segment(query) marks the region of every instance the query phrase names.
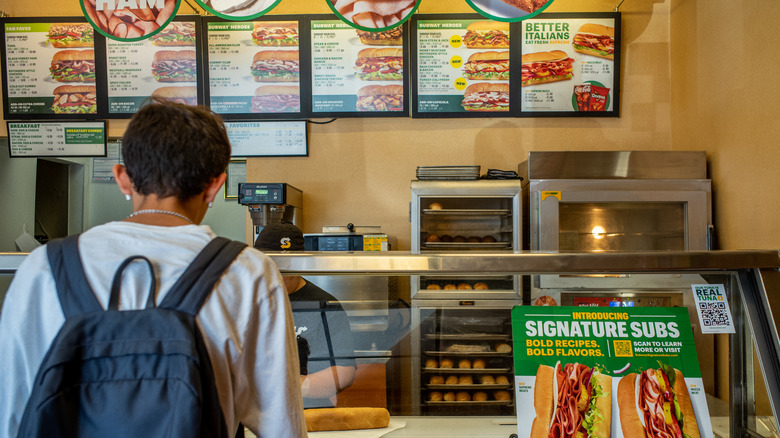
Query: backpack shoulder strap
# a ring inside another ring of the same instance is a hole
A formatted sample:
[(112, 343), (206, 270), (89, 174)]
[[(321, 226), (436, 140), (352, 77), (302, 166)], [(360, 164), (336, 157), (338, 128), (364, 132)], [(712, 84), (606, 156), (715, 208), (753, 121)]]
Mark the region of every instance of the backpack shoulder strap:
[(56, 239), (47, 243), (47, 254), (51, 270), (55, 280), (59, 300), (66, 319), (79, 314), (103, 310), (86, 278), (78, 249), (78, 241), (79, 235), (73, 235), (60, 239)]
[(223, 237), (216, 237), (200, 252), (166, 295), (159, 307), (179, 310), (193, 315), (197, 314), (218, 280), (238, 255), (247, 246), (244, 242), (233, 241)]

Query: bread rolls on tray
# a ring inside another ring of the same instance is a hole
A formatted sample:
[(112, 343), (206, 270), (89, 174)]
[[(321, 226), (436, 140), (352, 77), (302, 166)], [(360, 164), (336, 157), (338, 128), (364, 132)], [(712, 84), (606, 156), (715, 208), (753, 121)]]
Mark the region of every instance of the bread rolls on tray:
[(364, 429), (383, 428), (389, 425), (390, 416), (388, 410), (384, 408), (356, 407), (350, 408), (333, 408), (305, 409), (304, 414), (308, 432), (329, 431)]

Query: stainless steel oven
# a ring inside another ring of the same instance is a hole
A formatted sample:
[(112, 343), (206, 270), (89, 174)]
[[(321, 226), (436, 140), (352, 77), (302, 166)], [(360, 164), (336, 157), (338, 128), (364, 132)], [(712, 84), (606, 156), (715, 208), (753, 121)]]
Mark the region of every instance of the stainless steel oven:
[[(619, 152), (531, 152), (526, 164), (529, 186), (530, 249), (535, 251), (576, 252), (678, 251), (712, 249), (711, 181), (706, 177), (706, 157), (704, 152), (623, 151)], [(662, 279), (655, 277), (650, 282), (640, 275), (615, 276), (535, 276), (532, 283), (532, 304), (541, 295), (559, 294), (559, 290), (578, 289), (666, 289), (690, 285), (689, 279), (672, 276)]]
[[(711, 182), (707, 177), (706, 154), (702, 151), (584, 151), (580, 152), (531, 152), (526, 164), (529, 183), (529, 217), (531, 250), (543, 252), (619, 252), (650, 251), (691, 251), (712, 249), (713, 239)], [(539, 275), (531, 276), (530, 305), (622, 306), (684, 306), (694, 309), (690, 286), (707, 282), (696, 274), (669, 274), (654, 276), (632, 273), (620, 274), (591, 274)], [(714, 338), (699, 335), (696, 340), (700, 363), (713, 363)], [(705, 374), (713, 372), (710, 368), (701, 370)], [(699, 323), (691, 314), (694, 327)]]
[(416, 352), (412, 358), (412, 406), (416, 415), (453, 416), (472, 415), (511, 415), (515, 414), (511, 319), (511, 307), (515, 304), (509, 300), (415, 300), (412, 305), (412, 348)]
[[(412, 321), (412, 409), (417, 415), (513, 415), (515, 411), (511, 351), (511, 308), (522, 303), (522, 277), (518, 275), (483, 274), (478, 257), (470, 257), (475, 263), (470, 273), (411, 275)], [(482, 253), (514, 253), (522, 249), (523, 213), (522, 179), (449, 181), (433, 180), (412, 182), (410, 211), (412, 252), (417, 254), (456, 253), (466, 256)]]
[[(454, 181), (450, 180), (412, 181), (410, 210), (411, 230), (412, 253), (455, 252), (470, 254), (478, 252), (514, 252), (522, 249), (522, 217), (523, 213), (522, 184), (520, 179), (506, 180), (488, 180)], [(468, 298), (478, 296), (482, 299), (517, 299), (521, 294), (521, 283), (518, 276), (495, 276), (465, 275), (461, 278), (428, 276), (412, 276), (411, 295), (413, 299)]]

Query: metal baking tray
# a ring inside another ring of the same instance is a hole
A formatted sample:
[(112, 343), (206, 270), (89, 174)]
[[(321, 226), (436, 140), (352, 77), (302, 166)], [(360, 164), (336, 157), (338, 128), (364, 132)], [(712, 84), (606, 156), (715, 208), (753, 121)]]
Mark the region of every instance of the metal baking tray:
[(423, 368), (422, 371), (429, 373), (454, 374), (504, 374), (510, 372), (509, 368), (486, 368), (480, 369), (468, 368)]
[(491, 389), (507, 389), (511, 388), (511, 384), (449, 384), (451, 385), (443, 384), (426, 384), (426, 388), (433, 390), (468, 390)]
[(510, 246), (510, 242), (425, 242), (422, 248), (443, 249), (487, 249), (506, 248)]
[(423, 209), (423, 214), (434, 215), (457, 215), (461, 216), (465, 215), (472, 216), (470, 215), (479, 216), (502, 216), (510, 214), (510, 210), (506, 209)]
[(492, 356), (490, 357), (499, 356), (512, 356), (512, 351), (504, 353), (492, 351), (474, 352), (443, 351), (425, 351), (425, 355), (436, 356)]
[(435, 334), (429, 333), (425, 335), (429, 339), (452, 340), (498, 340), (509, 341), (509, 334), (486, 334), (482, 333), (478, 334)]
[(510, 400), (501, 401), (495, 400), (490, 400), (486, 401), (426, 401), (425, 404), (431, 406), (465, 406), (469, 405), (494, 406), (512, 405), (514, 401)]

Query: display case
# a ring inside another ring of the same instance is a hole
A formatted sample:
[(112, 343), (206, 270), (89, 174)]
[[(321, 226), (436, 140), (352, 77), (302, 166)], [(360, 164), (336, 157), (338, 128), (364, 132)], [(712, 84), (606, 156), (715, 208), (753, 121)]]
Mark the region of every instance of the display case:
[[(777, 251), (680, 251), (615, 253), (434, 253), (416, 254), (395, 252), (375, 253), (293, 253), (272, 255), (273, 260), (284, 274), (298, 274), (313, 278), (317, 276), (389, 276), (399, 278), (430, 275), (443, 278), (467, 275), (626, 275), (641, 274), (654, 277), (694, 275), (697, 282), (722, 286), (729, 303), (735, 334), (706, 334), (699, 323), (692, 329), (702, 335), (714, 338), (717, 347), (714, 361), (700, 364), (715, 370), (713, 377), (704, 377), (708, 411), (696, 419), (701, 423), (710, 423), (713, 437), (763, 437), (778, 436), (777, 428), (780, 409), (780, 341), (777, 328), (780, 320), (780, 255)], [(392, 325), (387, 330), (397, 330), (395, 338), (399, 347), (388, 360), (400, 365), (400, 369), (412, 370), (411, 361), (417, 361), (419, 375), (424, 377), (453, 375), (474, 377), (482, 373), (473, 369), (474, 360), (481, 358), (492, 376), (506, 375), (507, 354), (498, 351), (498, 345), (511, 340), (505, 331), (509, 308), (494, 308), (493, 303), (464, 300), (444, 301), (428, 300), (412, 312), (418, 315), (412, 324)], [(498, 407), (506, 410), (483, 416), (484, 406), (474, 404), (474, 392), (500, 390), (492, 387), (462, 388), (471, 392), (472, 400), (456, 406), (459, 416), (440, 415), (438, 405), (429, 405), (422, 394), (441, 390), (427, 379), (419, 399), (421, 414), (414, 414), (413, 373), (402, 373), (388, 390), (395, 392), (399, 403), (389, 405), (392, 427), (374, 432), (387, 438), (439, 436), (505, 438), (526, 425), (515, 425), (517, 406), (510, 403)], [(472, 372), (446, 371), (426, 366), (430, 358), (440, 361), (447, 358), (466, 358), (472, 361)], [(24, 255), (0, 255), (0, 273), (5, 278), (12, 276)], [(410, 348), (410, 340), (416, 337), (422, 342), (419, 350)], [(510, 356), (524, 355), (524, 351), (514, 348)], [(679, 292), (689, 298), (694, 292), (690, 289)], [(657, 304), (676, 306), (680, 302), (670, 301)], [(473, 345), (482, 351), (468, 351)], [(488, 399), (486, 404), (501, 401)], [(513, 391), (519, 391), (516, 381)]]

